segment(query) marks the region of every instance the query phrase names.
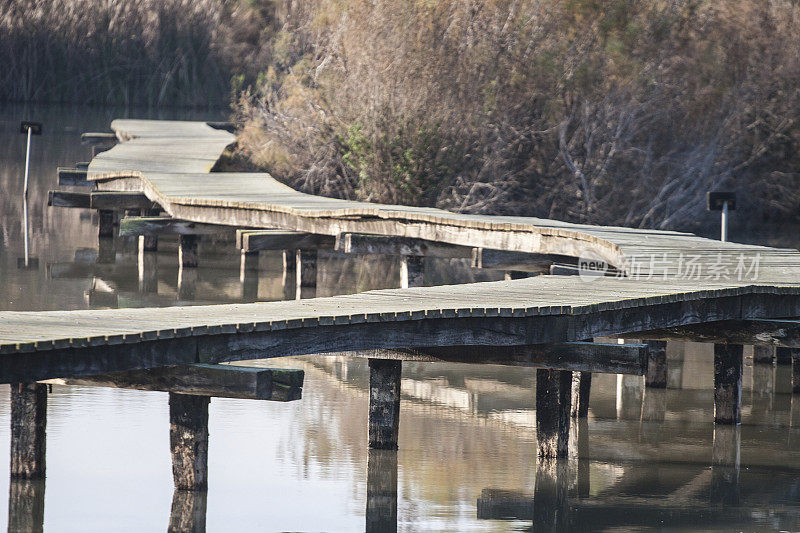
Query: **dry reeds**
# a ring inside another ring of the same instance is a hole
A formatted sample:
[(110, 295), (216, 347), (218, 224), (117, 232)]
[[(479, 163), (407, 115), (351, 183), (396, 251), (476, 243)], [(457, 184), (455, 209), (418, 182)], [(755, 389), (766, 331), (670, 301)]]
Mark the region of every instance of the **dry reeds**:
[(272, 58), (257, 86), (241, 94), (240, 113), (247, 122), (241, 142), (251, 159), (302, 190), (334, 196), (447, 207), (459, 211), (543, 216), (582, 222), (693, 229), (704, 220), (704, 192), (712, 188), (732, 188), (744, 192), (742, 206), (751, 217), (796, 216), (800, 199), (800, 119), (800, 38), (800, 7), (788, 0), (770, 2), (685, 0), (662, 2), (630, 0), (511, 0), (475, 1), (318, 0), (287, 3), (279, 14), (280, 28), (271, 42)]
[(240, 72), (248, 57), (238, 37), (258, 18), (253, 10), (235, 0), (6, 0), (0, 3), (0, 64), (4, 67), (0, 80), (0, 101), (38, 101), (138, 105), (220, 106), (228, 103), (232, 76)]

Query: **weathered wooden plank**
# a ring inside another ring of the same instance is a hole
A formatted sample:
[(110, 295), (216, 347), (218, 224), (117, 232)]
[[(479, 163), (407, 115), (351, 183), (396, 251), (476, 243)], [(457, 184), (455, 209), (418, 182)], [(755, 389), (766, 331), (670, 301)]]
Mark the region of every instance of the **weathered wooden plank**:
[(336, 250), (346, 253), (361, 254), (375, 254), (409, 256), (428, 256), (446, 258), (472, 258), (474, 250), (470, 247), (408, 237), (346, 233), (336, 236)]
[(41, 383), (80, 386), (94, 386), (140, 390), (157, 391), (204, 396), (260, 400), (289, 401), (300, 399), (304, 376), (302, 370), (291, 370), (225, 365), (194, 364), (132, 371), (118, 372), (101, 375), (46, 380)]
[(48, 192), (48, 206), (57, 207), (80, 208), (90, 208), (91, 202), (91, 197), (89, 193), (74, 192), (68, 191), (58, 191), (52, 190)]
[(93, 144), (108, 144), (113, 145), (117, 143), (118, 139), (116, 133), (96, 132), (86, 132), (81, 134), (81, 140), (82, 144), (92, 145)]
[(483, 248), (475, 248), (472, 257), (472, 266), (477, 268), (507, 270), (520, 272), (549, 273), (552, 264), (572, 264), (577, 265), (577, 258), (562, 255), (533, 253)]
[(513, 346), (472, 346), (428, 347), (403, 350), (377, 350), (353, 354), (362, 357), (432, 362), (450, 362), (472, 364), (492, 364), (510, 366), (524, 366), (575, 371), (585, 373), (593, 372), (604, 373), (643, 375), (647, 367), (648, 347), (643, 344), (631, 344), (619, 345), (603, 343), (581, 342), (571, 342), (547, 345)]
[(122, 210), (141, 209), (152, 209), (157, 205), (141, 193), (127, 192), (95, 191), (90, 194), (90, 207), (94, 209)]
[(88, 181), (86, 178), (87, 174), (87, 168), (81, 168), (76, 165), (76, 167), (58, 167), (57, 170), (58, 184), (65, 186), (93, 186), (93, 183)]
[(245, 252), (251, 252), (273, 250), (332, 249), (335, 243), (335, 237), (294, 231), (276, 230), (236, 230), (236, 236), (237, 246)]
[[(619, 335), (620, 338), (644, 338), (656, 340), (688, 340), (696, 342), (722, 343), (726, 342), (747, 345), (779, 346), (793, 348), (800, 348), (800, 320), (768, 319), (751, 319), (747, 320), (716, 321), (704, 323), (683, 325), (661, 330), (644, 331)], [(770, 351), (768, 355), (772, 355), (775, 351)], [(771, 363), (773, 358), (769, 357)]]
[(212, 224), (206, 224), (164, 217), (142, 216), (144, 217), (125, 217), (120, 222), (120, 236), (151, 235), (173, 234), (182, 235), (204, 235), (217, 234), (227, 232), (233, 232), (234, 228), (228, 226)]

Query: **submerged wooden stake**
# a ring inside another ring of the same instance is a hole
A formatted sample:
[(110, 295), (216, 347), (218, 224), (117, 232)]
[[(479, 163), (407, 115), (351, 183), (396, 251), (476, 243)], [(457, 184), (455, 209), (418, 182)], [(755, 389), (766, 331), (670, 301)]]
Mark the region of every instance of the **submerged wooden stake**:
[(11, 446), (10, 475), (12, 479), (44, 479), (46, 470), (46, 434), (47, 412), (47, 385), (32, 383), (11, 384)]
[(169, 393), (170, 423), (170, 444), (171, 448), (174, 484), (176, 489), (194, 491), (207, 489), (208, 475), (207, 465), (208, 457), (208, 409), (210, 397)]
[(368, 432), (369, 447), (376, 449), (396, 449), (398, 444), (400, 405), (400, 390), (402, 366), (402, 362), (397, 360), (369, 359), (370, 379), (369, 411)]
[(569, 507), (568, 503), (569, 473), (569, 465), (567, 461), (550, 457), (539, 457), (536, 472), (533, 508), (533, 521), (536, 531), (567, 531), (569, 522), (568, 517)]
[(743, 360), (743, 346), (736, 344), (714, 344), (714, 353), (715, 390), (714, 397), (715, 404), (714, 408), (715, 424), (739, 424), (741, 420), (741, 404)]
[(536, 412), (538, 452), (539, 457), (546, 457), (551, 458), (568, 456), (568, 452), (572, 382), (572, 372), (559, 370), (537, 369)]
[(189, 491), (176, 489), (173, 494), (170, 518), (168, 529), (168, 533), (183, 533), (206, 532), (207, 491)]
[(98, 236), (101, 238), (110, 238), (114, 236), (114, 232), (115, 214), (113, 210), (98, 210)]
[(756, 364), (771, 364), (775, 361), (776, 348), (770, 345), (753, 345), (753, 362)]

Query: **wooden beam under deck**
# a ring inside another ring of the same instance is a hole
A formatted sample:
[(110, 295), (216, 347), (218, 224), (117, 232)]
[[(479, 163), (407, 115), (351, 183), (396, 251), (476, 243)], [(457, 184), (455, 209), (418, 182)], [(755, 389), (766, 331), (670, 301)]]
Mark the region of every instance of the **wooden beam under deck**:
[(151, 391), (158, 391), (189, 395), (260, 400), (289, 401), (300, 399), (305, 373), (301, 370), (270, 369), (266, 368), (226, 365), (193, 364), (111, 373), (100, 375), (44, 380), (39, 383), (78, 386), (94, 386)]
[(119, 236), (155, 235), (173, 234), (180, 235), (202, 235), (217, 234), (227, 232), (233, 232), (234, 228), (230, 226), (194, 222), (166, 217), (151, 216), (143, 217), (125, 217), (120, 221)]
[(800, 348), (800, 320), (788, 319), (748, 319), (744, 320), (716, 321), (697, 324), (690, 324), (656, 330), (632, 332), (613, 336), (620, 338), (628, 338), (656, 340), (684, 340), (709, 343), (724, 343), (761, 346), (765, 345), (792, 348)]
[(330, 236), (296, 231), (278, 230), (269, 229), (265, 230), (256, 230), (238, 229), (236, 233), (236, 243), (238, 248), (247, 253), (251, 252), (275, 250), (300, 250), (323, 249), (333, 249), (335, 242), (335, 237)]

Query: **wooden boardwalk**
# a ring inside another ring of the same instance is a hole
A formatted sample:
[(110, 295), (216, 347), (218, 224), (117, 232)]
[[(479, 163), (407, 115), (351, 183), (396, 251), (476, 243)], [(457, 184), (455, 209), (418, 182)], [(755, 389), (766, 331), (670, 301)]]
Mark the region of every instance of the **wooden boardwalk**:
[[(684, 233), (582, 225), (532, 218), (456, 214), (437, 209), (382, 205), (325, 198), (299, 193), (261, 173), (208, 173), (234, 136), (200, 122), (116, 120), (111, 125), (123, 142), (92, 159), (87, 174), (100, 190), (140, 191), (177, 219), (244, 227), (280, 228), (320, 234), (363, 233), (402, 236), (476, 247), (600, 259), (632, 277), (603, 277), (583, 282), (577, 277), (545, 276), (504, 282), (375, 291), (313, 300), (176, 308), (0, 313), (0, 379), (8, 382), (22, 377), (18, 370), (38, 352), (43, 356), (94, 347), (213, 336), (220, 342), (201, 342), (196, 353), (185, 356), (193, 361), (230, 360), (301, 353), (459, 344), (493, 344), (508, 345), (569, 341), (713, 321), (800, 316), (800, 254), (795, 251), (719, 242)], [(317, 335), (320, 341), (286, 347), (276, 340), (291, 329), (313, 338), (315, 327), (335, 328), (341, 335)], [(358, 332), (376, 330), (387, 333), (363, 338), (347, 333), (348, 327)], [(248, 337), (266, 338), (276, 336), (275, 347), (267, 340), (249, 343)]]

